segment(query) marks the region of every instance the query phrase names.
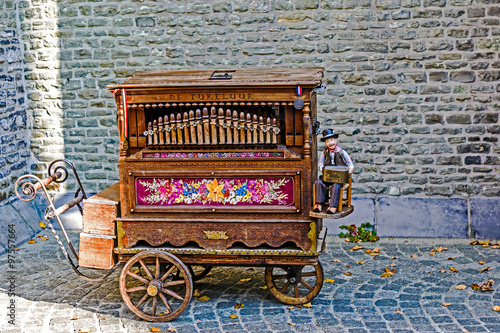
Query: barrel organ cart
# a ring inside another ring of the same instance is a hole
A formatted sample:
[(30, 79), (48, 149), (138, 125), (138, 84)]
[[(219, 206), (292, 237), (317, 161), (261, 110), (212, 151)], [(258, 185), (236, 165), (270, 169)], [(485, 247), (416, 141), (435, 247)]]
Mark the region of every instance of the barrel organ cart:
[[(193, 294), (193, 282), (207, 275), (212, 266), (227, 265), (265, 266), (265, 280), (271, 294), (285, 304), (305, 304), (318, 295), (323, 284), (323, 271), (318, 257), (325, 247), (326, 228), (322, 226), (323, 213), (313, 213), (313, 184), (317, 177), (317, 158), (316, 135), (319, 125), (316, 120), (316, 91), (321, 85), (323, 68), (298, 69), (260, 69), (157, 71), (136, 72), (122, 84), (107, 86), (115, 98), (120, 142), (119, 151), (119, 183), (87, 199), (80, 183), (75, 199), (64, 207), (56, 209), (50, 201), (46, 220), (52, 229), (51, 221), (69, 207), (83, 203), (83, 220), (79, 254), (69, 245), (78, 265), (71, 264), (79, 276), (78, 266), (111, 270), (117, 263), (125, 263), (120, 276), (119, 287), (125, 303), (139, 317), (152, 321), (168, 321), (178, 317), (187, 306)], [(23, 187), (23, 195), (32, 195), (53, 181), (61, 182), (63, 167), (54, 168), (54, 162), (49, 168), (49, 177)], [(352, 212), (349, 186), (340, 203), (338, 213), (327, 217), (340, 218)], [(58, 160), (70, 165), (79, 179), (70, 161)], [(53, 233), (63, 246), (54, 229)], [(69, 240), (62, 226), (63, 235)]]

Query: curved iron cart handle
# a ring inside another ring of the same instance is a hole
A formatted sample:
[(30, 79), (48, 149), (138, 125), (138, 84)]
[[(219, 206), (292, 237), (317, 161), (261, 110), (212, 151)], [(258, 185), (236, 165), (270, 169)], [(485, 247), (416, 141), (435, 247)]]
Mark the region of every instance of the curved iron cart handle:
[[(98, 282), (110, 275), (119, 264), (115, 265), (108, 273), (101, 277), (97, 278), (88, 277), (78, 270), (79, 266), (75, 265), (71, 257), (68, 253), (51, 222), (50, 219), (56, 219), (71, 251), (75, 259), (79, 262), (79, 257), (74, 248), (60, 219), (59, 215), (63, 213), (72, 207), (77, 205), (81, 214), (84, 214), (80, 203), (87, 198), (80, 181), (76, 170), (71, 162), (65, 159), (54, 160), (48, 167), (49, 175), (48, 177), (41, 179), (34, 175), (26, 175), (19, 178), (15, 184), (15, 192), (17, 197), (23, 201), (32, 201), (36, 196), (39, 189), (42, 189), (49, 203), (45, 213), (45, 220), (56, 240), (66, 258), (77, 275), (83, 279), (90, 282)], [(52, 165), (59, 162), (63, 162), (70, 166), (77, 181), (79, 187), (75, 194), (75, 199), (56, 209), (48, 192), (46, 186), (53, 182), (62, 183), (66, 181), (68, 177), (68, 170), (63, 166), (58, 166), (51, 172)], [(31, 178), (31, 182), (26, 182), (20, 185), (20, 181)], [(82, 196), (78, 195), (81, 190)]]
[[(72, 162), (66, 159), (59, 159), (51, 162), (48, 168), (48, 174), (51, 175), (57, 173), (59, 169), (60, 170), (63, 169), (65, 173), (65, 178), (61, 180), (55, 180), (55, 182), (60, 183), (62, 183), (67, 180), (68, 174), (68, 172), (66, 168), (62, 166), (56, 166), (53, 172), (51, 172), (52, 167), (57, 163), (61, 162), (65, 163), (70, 166), (72, 170), (76, 180), (78, 184), (78, 188), (76, 192), (75, 193), (75, 198), (77, 198), (80, 191), (82, 192), (82, 195), (83, 199), (87, 199), (87, 197), (84, 190), (79, 178), (78, 174)], [(77, 206), (81, 214), (83, 215), (83, 210), (79, 203), (77, 203)]]

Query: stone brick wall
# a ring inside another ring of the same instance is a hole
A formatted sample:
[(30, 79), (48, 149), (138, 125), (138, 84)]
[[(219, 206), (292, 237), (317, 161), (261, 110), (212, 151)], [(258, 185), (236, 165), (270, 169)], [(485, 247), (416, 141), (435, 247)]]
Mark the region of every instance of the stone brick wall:
[(348, 150), (356, 163), (353, 193), (359, 196), (463, 196), (500, 197), (499, 153), (500, 31), (500, 0), (326, 0), (190, 1), (45, 1), (19, 1), (22, 37), (26, 47), (25, 55), (28, 107), (34, 118), (30, 145), (35, 158), (32, 171), (43, 171), (50, 160), (63, 155), (76, 162), (87, 191), (97, 191), (117, 181), (117, 137), (114, 102), (105, 88), (107, 84), (121, 82), (136, 70), (199, 68), (324, 66), (327, 89), (319, 98), (319, 110), (322, 127), (333, 127), (341, 132), (341, 145)]
[(28, 119), (25, 98), (25, 91), (23, 73), (23, 49), (20, 41), (17, 11), (17, 6), (12, 2), (0, 1), (0, 204), (14, 195), (14, 182), (20, 176), (25, 174), (29, 164), (30, 158)]

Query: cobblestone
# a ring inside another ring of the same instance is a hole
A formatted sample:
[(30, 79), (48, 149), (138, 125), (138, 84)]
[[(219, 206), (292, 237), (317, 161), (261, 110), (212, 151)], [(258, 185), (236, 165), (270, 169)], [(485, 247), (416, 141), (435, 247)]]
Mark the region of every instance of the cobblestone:
[[(500, 332), (500, 312), (493, 312), (493, 306), (500, 305), (500, 290), (497, 284), (500, 280), (500, 250), (479, 246), (472, 246), (466, 239), (428, 239), (382, 238), (378, 243), (360, 243), (366, 249), (380, 248), (379, 255), (374, 256), (364, 253), (364, 249), (351, 251), (355, 244), (345, 242), (340, 238), (329, 237), (327, 249), (320, 257), (323, 266), (325, 279), (335, 279), (333, 283), (325, 282), (322, 290), (309, 307), (282, 305), (265, 289), (264, 269), (248, 267), (214, 267), (210, 275), (196, 284), (195, 288), (210, 298), (206, 303), (193, 298), (186, 310), (171, 323), (148, 323), (137, 318), (123, 303), (118, 288), (119, 269), (102, 282), (94, 284), (78, 279), (65, 260), (52, 235), (44, 231), (50, 240), (43, 241), (38, 238), (36, 244), (23, 243), (16, 252), (15, 277), (16, 326), (9, 325), (6, 308), (12, 298), (8, 294), (7, 275), (3, 275), (0, 284), (0, 330), (5, 333), (32, 332), (76, 332), (88, 328), (95, 332), (149, 332), (154, 326), (165, 332), (170, 328), (175, 328), (177, 332), (463, 332)], [(471, 283), (479, 284), (489, 279), (494, 279), (493, 291), (483, 292), (471, 289)], [(0, 257), (0, 270), (8, 272), (8, 258), (5, 254)], [(391, 277), (381, 277), (386, 268), (397, 270)], [(77, 243), (79, 233), (71, 231), (70, 238)], [(448, 249), (431, 255), (431, 251), (440, 247)], [(457, 284), (467, 285), (465, 290), (454, 289)], [(239, 309), (233, 308), (238, 302), (245, 305)], [(249, 282), (241, 282), (241, 278), (252, 278)], [(238, 316), (234, 319), (230, 318), (231, 313)], [(492, 270), (481, 272), (485, 267)], [(448, 307), (442, 303), (451, 303)]]

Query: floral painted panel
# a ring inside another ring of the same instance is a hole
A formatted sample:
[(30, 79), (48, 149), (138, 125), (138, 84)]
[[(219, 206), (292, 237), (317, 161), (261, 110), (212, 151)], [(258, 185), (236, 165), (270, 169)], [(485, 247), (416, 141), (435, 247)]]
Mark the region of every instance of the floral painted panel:
[(288, 206), (294, 204), (294, 181), (292, 177), (266, 178), (224, 178), (220, 179), (190, 178), (136, 178), (137, 204), (155, 206), (196, 205), (237, 206), (266, 205), (273, 205)]

